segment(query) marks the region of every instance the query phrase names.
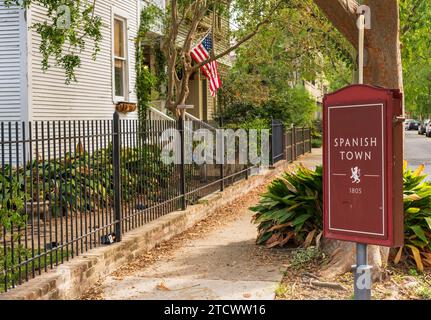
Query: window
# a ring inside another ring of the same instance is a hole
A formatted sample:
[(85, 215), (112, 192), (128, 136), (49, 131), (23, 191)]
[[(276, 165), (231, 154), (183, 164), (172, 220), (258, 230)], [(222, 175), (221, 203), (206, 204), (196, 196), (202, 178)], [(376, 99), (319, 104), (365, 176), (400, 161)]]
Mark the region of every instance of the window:
[(120, 101), (120, 100), (124, 101), (127, 99), (128, 87), (128, 75), (127, 70), (128, 66), (127, 55), (127, 31), (126, 20), (122, 18), (116, 17), (114, 19), (114, 43), (113, 47), (114, 51), (114, 68), (113, 73), (114, 79), (114, 90), (115, 100)]

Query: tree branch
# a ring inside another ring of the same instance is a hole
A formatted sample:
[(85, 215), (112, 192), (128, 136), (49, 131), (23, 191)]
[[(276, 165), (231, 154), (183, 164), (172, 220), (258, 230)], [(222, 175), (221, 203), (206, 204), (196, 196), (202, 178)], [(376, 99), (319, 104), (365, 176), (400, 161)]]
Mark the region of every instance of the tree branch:
[(194, 65), (192, 69), (192, 74), (198, 70), (205, 65), (221, 58), (233, 51), (252, 38), (259, 32), (262, 27), (270, 22), (274, 14), (279, 8), (284, 1), (280, 0), (270, 11), (266, 18), (261, 21), (255, 26), (254, 30), (244, 37), (234, 45), (231, 47), (216, 55), (214, 55), (202, 62)]
[(404, 34), (411, 30), (412, 23), (412, 19), (415, 17), (416, 13), (417, 10), (420, 3), (420, 0), (417, 0), (413, 5), (406, 22), (402, 29), (402, 34)]
[[(197, 0), (190, 6), (194, 6), (194, 16), (190, 27), (187, 35), (184, 41), (183, 47), (181, 51), (180, 56), (181, 56), (185, 53), (190, 51), (191, 45), (195, 34), (200, 22), (201, 22), (205, 15), (208, 9), (208, 3), (205, 1)], [(204, 2), (201, 7), (200, 2)]]
[(332, 23), (346, 38), (356, 49), (358, 45), (358, 30), (356, 25), (357, 17), (356, 11), (358, 4), (356, 0), (313, 0), (316, 4)]

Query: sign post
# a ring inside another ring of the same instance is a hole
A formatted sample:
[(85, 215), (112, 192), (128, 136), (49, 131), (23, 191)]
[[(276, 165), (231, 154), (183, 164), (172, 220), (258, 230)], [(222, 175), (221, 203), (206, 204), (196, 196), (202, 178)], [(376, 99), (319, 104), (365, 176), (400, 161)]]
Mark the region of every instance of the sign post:
[(369, 27), (369, 7), (366, 11), (361, 5), (358, 23), (359, 33), (359, 84), (346, 87), (324, 97), (324, 160), (324, 234), (326, 238), (352, 242), (356, 242), (356, 265), (353, 266), (355, 279), (354, 284), (355, 300), (371, 300), (371, 268), (367, 260), (367, 244), (394, 247), (403, 246), (403, 179), (402, 175), (403, 149), (402, 98), (399, 90), (387, 89), (363, 84), (364, 46), (364, 29)]
[[(368, 266), (368, 249), (366, 243), (356, 243), (356, 265), (351, 267), (354, 271), (354, 294), (355, 300), (371, 300), (371, 272), (372, 266)], [(358, 11), (360, 15), (358, 19), (359, 39), (358, 56), (358, 63), (359, 79), (358, 83), (363, 84), (364, 55), (365, 25), (365, 15), (359, 6)]]

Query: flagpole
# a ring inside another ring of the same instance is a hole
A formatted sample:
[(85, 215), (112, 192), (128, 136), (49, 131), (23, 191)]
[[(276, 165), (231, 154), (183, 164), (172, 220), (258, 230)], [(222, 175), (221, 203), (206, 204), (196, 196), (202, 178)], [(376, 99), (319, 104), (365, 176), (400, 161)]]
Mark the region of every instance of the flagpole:
[[(215, 31), (216, 17), (216, 13), (217, 9), (216, 4), (213, 9), (213, 22), (210, 29), (210, 33), (212, 30), (212, 52), (212, 56), (215, 56), (215, 44), (216, 46), (215, 39)], [(213, 99), (213, 113), (217, 106), (217, 98), (216, 100), (217, 95), (214, 96), (216, 97), (212, 97)]]

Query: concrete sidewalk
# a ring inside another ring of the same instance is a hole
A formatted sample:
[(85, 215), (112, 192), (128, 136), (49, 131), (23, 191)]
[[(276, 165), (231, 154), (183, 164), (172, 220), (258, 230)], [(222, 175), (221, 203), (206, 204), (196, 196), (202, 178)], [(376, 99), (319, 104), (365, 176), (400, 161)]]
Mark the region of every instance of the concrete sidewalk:
[[(255, 244), (257, 232), (256, 226), (251, 223), (253, 213), (248, 210), (249, 206), (257, 203), (258, 197), (255, 193), (251, 199), (246, 200), (238, 206), (238, 211), (235, 219), (222, 227), (218, 228), (189, 241), (183, 246), (175, 251), (172, 256), (164, 258), (148, 266), (136, 269), (121, 277), (109, 276), (101, 282), (99, 290), (103, 299), (160, 299), (167, 300), (174, 299), (183, 300), (206, 299), (232, 299), (236, 300), (245, 299), (274, 299), (274, 292), (283, 277), (286, 262), (287, 250), (283, 249), (269, 249)], [(299, 161), (309, 168), (321, 163), (321, 150), (314, 150), (313, 154), (302, 157)]]

